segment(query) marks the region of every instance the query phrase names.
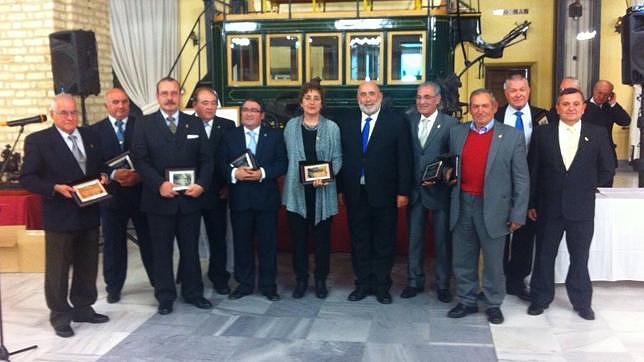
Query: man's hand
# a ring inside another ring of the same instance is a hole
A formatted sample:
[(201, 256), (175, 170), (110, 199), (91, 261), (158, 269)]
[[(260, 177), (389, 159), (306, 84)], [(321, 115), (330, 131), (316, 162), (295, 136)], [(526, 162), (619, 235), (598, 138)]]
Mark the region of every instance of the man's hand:
[(199, 197), (203, 192), (204, 191), (203, 187), (198, 184), (191, 184), (186, 190), (184, 195), (189, 196), (195, 198)]
[(228, 199), (229, 192), (228, 187), (224, 185), (224, 186), (221, 187), (219, 191), (219, 198), (223, 200)]
[(322, 180), (314, 180), (312, 185), (314, 186), (312, 187), (323, 187), (327, 185), (327, 182), (326, 182)]
[(175, 187), (174, 186), (174, 184), (168, 181), (166, 181), (161, 184), (159, 188), (159, 192), (162, 197), (171, 198), (172, 198), (179, 194), (171, 188)]
[(261, 178), (261, 172), (259, 169), (255, 170), (249, 167), (244, 166), (237, 168), (235, 171), (235, 178), (239, 181), (259, 181)]
[(507, 225), (510, 231), (513, 232), (517, 230), (522, 227), (522, 224), (517, 223), (513, 222), (508, 222)]
[(135, 185), (140, 182), (140, 178), (139, 174), (135, 171), (127, 169), (119, 169), (114, 172), (113, 180), (117, 182), (124, 187), (130, 187)]
[(103, 185), (107, 185), (109, 182), (109, 178), (107, 174), (103, 173), (101, 173), (99, 180), (99, 182)]
[(430, 187), (436, 184), (436, 181), (422, 181), (421, 184), (422, 187)]
[(397, 195), (396, 202), (397, 208), (400, 208), (408, 205), (408, 197), (403, 195)]
[(536, 221), (537, 219), (537, 210), (533, 208), (529, 209), (528, 208), (527, 214), (528, 218), (533, 221)]
[(249, 175), (249, 181), (260, 181), (262, 177), (262, 173), (260, 169), (249, 169), (248, 173)]
[(74, 190), (71, 186), (62, 184), (55, 184), (54, 187), (54, 191), (62, 195), (63, 197), (68, 198), (72, 198), (72, 194)]

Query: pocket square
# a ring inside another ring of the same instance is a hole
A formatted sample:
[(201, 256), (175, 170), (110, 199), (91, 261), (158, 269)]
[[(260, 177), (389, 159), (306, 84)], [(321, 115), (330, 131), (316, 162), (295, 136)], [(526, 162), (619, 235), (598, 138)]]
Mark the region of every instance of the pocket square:
[(195, 139), (199, 138), (199, 135), (195, 134), (188, 134), (187, 137), (187, 139)]

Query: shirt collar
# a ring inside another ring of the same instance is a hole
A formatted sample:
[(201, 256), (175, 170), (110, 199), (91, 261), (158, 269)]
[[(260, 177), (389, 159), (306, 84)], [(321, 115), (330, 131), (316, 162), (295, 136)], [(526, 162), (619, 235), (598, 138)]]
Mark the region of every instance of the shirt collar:
[(248, 128), (245, 126), (243, 126), (245, 136), (248, 133), (246, 132), (251, 132), (258, 136), (259, 132), (259, 131), (261, 127), (261, 125), (252, 130)]
[(427, 117), (422, 114), (420, 114), (420, 119), (421, 121), (426, 118), (431, 122), (432, 122), (436, 120), (438, 114), (438, 110), (437, 109), (428, 117)]
[(530, 113), (529, 104), (527, 103), (520, 109), (516, 109), (513, 107), (509, 105), (508, 106), (508, 110), (510, 110), (512, 114), (515, 114), (517, 111), (522, 113), (522, 116), (529, 115)]
[(67, 142), (70, 135), (74, 135), (78, 138), (76, 139), (82, 139), (81, 135), (78, 129), (79, 128), (75, 128), (73, 132), (70, 134), (62, 130), (56, 126), (55, 125), (56, 130), (60, 133), (61, 137)]
[[(108, 115), (108, 118), (111, 123), (113, 126), (113, 127), (117, 128), (116, 121), (117, 123), (117, 119), (110, 115)], [(125, 118), (121, 120), (123, 124), (123, 126), (126, 126), (128, 119), (128, 117), (125, 117)]]
[(470, 129), (475, 132), (479, 134), (484, 134), (488, 132), (494, 127), (495, 123), (495, 119), (493, 118), (488, 124), (484, 126), (479, 129), (476, 128), (474, 121), (473, 120), (470, 124)]
[(560, 120), (558, 123), (559, 123), (559, 129), (569, 130), (567, 129), (569, 129), (576, 133), (580, 133), (581, 127), (581, 120), (579, 120), (574, 124), (571, 126)]
[(160, 110), (160, 111), (164, 119), (167, 122), (168, 117), (171, 116), (172, 116), (175, 122), (178, 122), (179, 118), (179, 112), (178, 110), (173, 113), (172, 115), (168, 115), (166, 112), (161, 109)]
[(376, 119), (377, 120), (380, 110), (379, 108), (377, 111), (370, 115), (364, 114), (366, 113), (361, 113), (361, 121), (364, 122), (366, 121), (366, 118), (370, 118), (372, 123), (375, 123)]

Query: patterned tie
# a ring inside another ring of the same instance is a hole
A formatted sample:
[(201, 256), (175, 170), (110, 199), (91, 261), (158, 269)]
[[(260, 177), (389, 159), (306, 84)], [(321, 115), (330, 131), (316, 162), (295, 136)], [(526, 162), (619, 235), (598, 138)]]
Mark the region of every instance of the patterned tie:
[(514, 113), (516, 117), (515, 128), (520, 129), (518, 130), (523, 130), (524, 128), (522, 117), (522, 114), (524, 114), (520, 111), (518, 111)]
[(121, 120), (117, 120), (115, 123), (117, 127), (116, 135), (120, 146), (121, 148), (122, 151), (124, 147), (124, 134), (123, 121)]
[(85, 156), (80, 149), (77, 142), (77, 136), (75, 135), (69, 135), (68, 137), (69, 139), (72, 143), (72, 152), (74, 157), (77, 161), (79, 166), (83, 172), (84, 173), (86, 173), (86, 158)]
[(249, 142), (248, 147), (253, 154), (257, 153), (256, 152), (257, 141), (256, 140), (256, 136), (255, 132), (251, 131), (247, 131), (246, 133), (249, 137), (250, 141)]
[(171, 116), (170, 116), (166, 119), (168, 123), (168, 127), (172, 134), (175, 134), (177, 129), (177, 127), (174, 118)]
[(421, 117), (421, 120), (419, 130), (418, 138), (422, 148), (424, 148), (429, 134), (430, 129), (429, 126), (429, 118), (425, 117)]

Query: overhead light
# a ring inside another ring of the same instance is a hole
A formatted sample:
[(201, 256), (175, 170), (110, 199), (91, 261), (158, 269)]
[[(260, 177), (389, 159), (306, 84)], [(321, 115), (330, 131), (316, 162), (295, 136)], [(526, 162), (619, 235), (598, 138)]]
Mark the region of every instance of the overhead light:
[(576, 38), (578, 41), (589, 40), (595, 38), (596, 34), (596, 31), (594, 30), (591, 32), (581, 32), (577, 34)]
[(248, 38), (233, 38), (231, 39), (232, 47), (237, 46), (243, 47), (245, 46), (249, 46), (250, 44), (250, 39)]
[(391, 28), (391, 21), (387, 19), (343, 19), (339, 20), (336, 20), (334, 25), (337, 30), (344, 30), (367, 29), (374, 29)]
[(235, 22), (231, 23), (226, 23), (224, 26), (225, 31), (228, 32), (252, 32), (257, 30), (258, 26), (259, 25), (255, 22)]

